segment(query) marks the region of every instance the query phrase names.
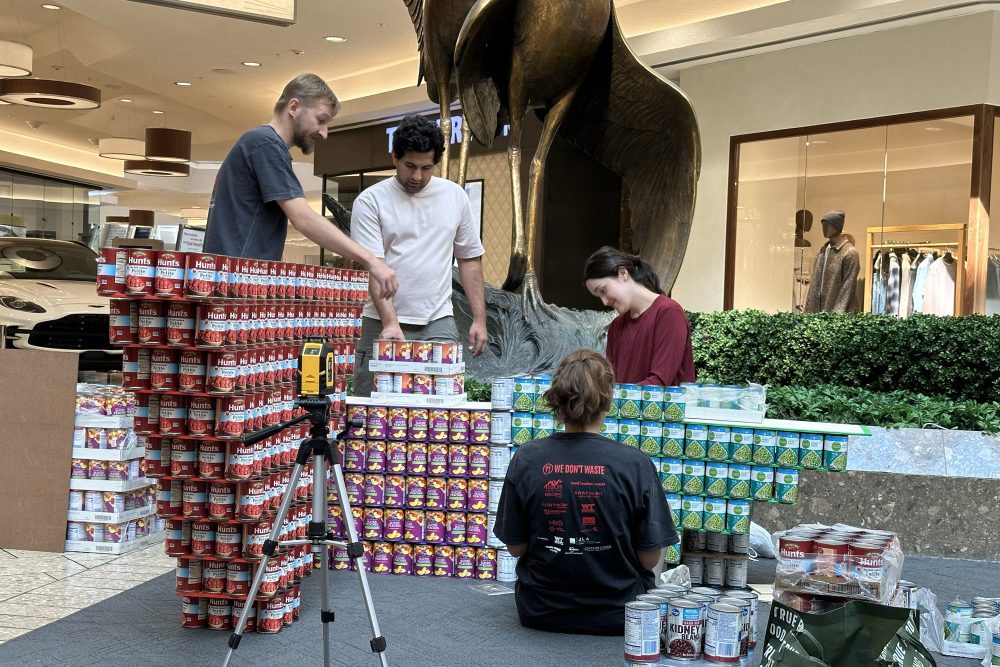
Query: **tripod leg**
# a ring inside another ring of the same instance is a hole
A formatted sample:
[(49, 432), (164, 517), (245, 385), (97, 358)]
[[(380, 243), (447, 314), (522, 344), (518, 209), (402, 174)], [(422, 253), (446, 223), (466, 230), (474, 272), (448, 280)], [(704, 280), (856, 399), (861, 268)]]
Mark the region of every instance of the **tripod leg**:
[(358, 536), (354, 523), (352, 510), (348, 499), (346, 485), (340, 463), (335, 463), (332, 468), (337, 490), (337, 494), (345, 519), (344, 523), (347, 534), (347, 550), (350, 557), (355, 563), (373, 638), (370, 643), (372, 651), (378, 655), (382, 667), (388, 667), (385, 655), (386, 643), (385, 637), (381, 633), (376, 615), (364, 566), (363, 555), (363, 548)]
[(254, 600), (260, 588), (268, 561), (274, 556), (283, 525), (295, 493), (303, 466), (302, 462), (297, 462), (293, 469), (289, 483), (274, 521), (270, 536), (265, 542), (263, 548), (263, 558), (259, 564), (240, 617), (228, 642), (228, 649), (222, 667), (228, 666), (234, 652), (238, 648)]
[[(327, 536), (327, 478), (326, 463), (323, 455), (317, 454), (314, 458), (314, 481), (312, 505), (312, 518), (309, 537), (314, 540), (325, 540)], [(321, 594), (321, 616), (323, 639), (323, 647), (324, 667), (329, 667), (330, 663), (329, 624), (334, 621), (334, 614), (330, 609), (328, 589), (328, 578), (327, 567), (329, 555), (329, 545), (314, 541), (311, 547), (311, 554), (320, 556), (319, 570)]]

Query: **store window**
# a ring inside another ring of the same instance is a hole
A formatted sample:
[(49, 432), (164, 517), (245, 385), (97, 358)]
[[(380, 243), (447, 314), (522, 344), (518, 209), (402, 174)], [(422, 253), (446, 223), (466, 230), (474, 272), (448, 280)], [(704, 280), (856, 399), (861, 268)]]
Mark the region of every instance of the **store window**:
[(13, 236), (67, 240), (87, 243), (98, 223), (99, 207), (99, 198), (90, 186), (0, 169), (0, 236)]
[[(836, 310), (831, 304), (848, 304), (843, 310), (904, 316), (917, 312), (949, 315), (977, 312), (975, 293), (985, 285), (995, 295), (985, 312), (1000, 312), (1000, 250), (991, 250), (993, 260), (974, 262), (985, 250), (974, 243), (978, 225), (990, 216), (973, 216), (970, 202), (975, 146), (976, 113), (994, 123), (991, 108), (979, 107), (975, 113), (930, 113), (881, 122), (851, 123), (854, 127), (819, 128), (733, 138), (733, 158), (738, 169), (734, 199), (730, 206), (726, 307), (759, 310), (766, 312)], [(834, 211), (843, 211), (843, 237), (857, 252), (859, 271), (852, 285), (838, 285), (822, 279), (825, 262), (834, 261), (841, 252), (824, 254), (823, 216)], [(1000, 225), (991, 225), (990, 248), (1000, 248)], [(996, 278), (987, 286), (987, 267), (996, 267)], [(838, 300), (826, 292), (836, 289), (844, 298)], [(853, 285), (854, 295), (849, 300), (845, 295)]]

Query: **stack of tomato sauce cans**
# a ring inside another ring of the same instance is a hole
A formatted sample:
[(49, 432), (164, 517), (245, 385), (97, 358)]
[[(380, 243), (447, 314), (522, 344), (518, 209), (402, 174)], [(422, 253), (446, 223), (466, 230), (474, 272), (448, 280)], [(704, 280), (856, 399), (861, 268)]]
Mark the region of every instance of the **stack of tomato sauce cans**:
[(274, 634), (298, 618), (299, 581), (315, 566), (307, 547), (282, 547), (268, 563), (259, 595), (248, 603), (246, 597), (284, 494), (295, 494), (280, 539), (304, 538), (311, 515), (312, 471), (306, 467), (295, 489), (289, 487), (294, 458), (308, 426), (293, 427), (254, 445), (243, 445), (241, 436), (289, 420), (301, 413), (295, 406), (298, 357), (305, 338), (319, 336), (331, 340), (336, 352), (336, 392), (332, 397), (331, 426), (335, 431), (342, 425), (347, 375), (353, 373), (355, 349), (368, 282), (367, 272), (194, 253), (107, 248), (101, 251), (98, 292), (111, 298), (110, 340), (123, 347), (123, 386), (137, 394), (135, 429), (146, 449), (146, 475), (156, 479), (156, 512), (166, 520), (165, 553), (177, 557), (177, 592), (182, 598), (182, 626), (230, 630), (246, 604), (254, 605), (247, 629)]
[[(347, 406), (347, 419), (359, 426), (350, 426), (343, 444), (343, 466), (347, 492), (354, 516), (344, 518), (334, 487), (329, 490), (331, 532), (339, 537), (345, 535), (346, 521), (353, 521), (365, 547), (363, 564), (372, 573), (492, 580), (497, 577), (497, 549), (488, 545), (490, 492), (490, 404), (464, 404), (454, 408), (397, 407), (352, 403)], [(348, 570), (355, 566), (344, 548), (331, 553), (331, 569)]]
[(628, 663), (640, 664), (659, 663), (663, 655), (670, 661), (703, 661), (722, 664), (739, 664), (750, 657), (756, 646), (759, 636), (757, 630), (758, 596), (750, 590), (703, 587), (689, 587), (673, 584), (661, 583), (625, 606), (625, 658)]

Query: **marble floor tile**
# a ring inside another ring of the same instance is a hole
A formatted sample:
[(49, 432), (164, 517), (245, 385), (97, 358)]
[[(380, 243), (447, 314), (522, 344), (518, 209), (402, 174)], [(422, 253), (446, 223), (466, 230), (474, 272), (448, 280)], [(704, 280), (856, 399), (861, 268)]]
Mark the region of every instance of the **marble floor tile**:
[(6, 641), (7, 640), (13, 639), (30, 631), (30, 629), (8, 628), (0, 627), (0, 640)]
[(6, 596), (7, 599), (12, 596), (40, 588), (55, 581), (53, 578), (43, 573), (31, 574), (0, 572), (0, 579), (3, 583), (0, 593)]
[(31, 559), (18, 558), (13, 560), (0, 560), (0, 578), (5, 579), (9, 576), (24, 575), (47, 575), (55, 580), (64, 578), (89, 569), (81, 565), (68, 561), (38, 564)]
[(75, 589), (98, 590), (104, 590), (118, 592), (126, 590), (146, 582), (148, 578), (126, 578), (119, 576), (98, 577), (93, 576), (77, 575), (59, 583), (71, 585), (65, 589), (57, 589), (47, 586), (35, 591), (41, 593), (46, 593), (51, 590), (71, 590)]
[(164, 565), (120, 565), (116, 563), (97, 567), (74, 575), (74, 577), (84, 576), (89, 577), (120, 577), (134, 579), (148, 580), (175, 569), (175, 563), (171, 562)]
[(15, 556), (4, 549), (0, 549), (0, 563), (4, 560), (16, 558)]
[(64, 554), (65, 559), (85, 567), (89, 568), (116, 561), (116, 560), (122, 557), (118, 555), (92, 554), (90, 553), (77, 553), (72, 552)]
[(29, 630), (38, 628), (51, 622), (51, 619), (34, 617), (24, 617), (5, 614), (0, 614), (0, 628), (19, 628)]
[(80, 609), (61, 605), (44, 604), (22, 603), (13, 599), (4, 603), (4, 612), (8, 615), (36, 618), (42, 618), (54, 620), (67, 617)]
[[(61, 607), (73, 611), (79, 610), (118, 594), (120, 590), (72, 587), (63, 589), (40, 589), (36, 591), (19, 595), (4, 604), (13, 606), (24, 605), (30, 606), (35, 605), (42, 607)], [(60, 581), (54, 585), (59, 585)]]

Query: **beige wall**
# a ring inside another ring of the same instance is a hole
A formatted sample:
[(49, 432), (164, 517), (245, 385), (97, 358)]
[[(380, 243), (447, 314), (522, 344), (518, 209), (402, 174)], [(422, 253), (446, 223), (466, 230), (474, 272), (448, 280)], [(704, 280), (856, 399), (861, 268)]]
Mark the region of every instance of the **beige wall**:
[(723, 308), (724, 259), (730, 138), (735, 135), (971, 104), (1000, 102), (1000, 60), (993, 58), (1000, 33), (1000, 22), (992, 10), (977, 14), (847, 38), (692, 68), (681, 72), (680, 84), (693, 102), (701, 128), (703, 157), (693, 229), (684, 264), (672, 293), (688, 309), (706, 312)]
[(484, 266), (485, 281), (498, 286), (503, 283), (507, 273), (511, 243), (512, 219), (510, 174), (506, 152), (470, 157), (468, 167), (468, 180), (484, 179), (483, 194), (483, 244), (485, 249)]

